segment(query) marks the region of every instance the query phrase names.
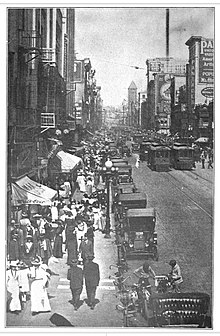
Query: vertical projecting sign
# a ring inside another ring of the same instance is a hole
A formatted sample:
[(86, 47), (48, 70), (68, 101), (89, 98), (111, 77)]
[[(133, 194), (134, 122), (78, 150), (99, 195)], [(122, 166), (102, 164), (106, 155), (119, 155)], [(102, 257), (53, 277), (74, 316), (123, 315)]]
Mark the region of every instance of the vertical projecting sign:
[(79, 83), (83, 81), (83, 61), (74, 61), (74, 72), (73, 77), (74, 75), (73, 80), (75, 83)]
[(200, 43), (199, 63), (199, 83), (210, 83), (210, 84), (214, 83), (214, 43), (213, 39), (202, 39)]

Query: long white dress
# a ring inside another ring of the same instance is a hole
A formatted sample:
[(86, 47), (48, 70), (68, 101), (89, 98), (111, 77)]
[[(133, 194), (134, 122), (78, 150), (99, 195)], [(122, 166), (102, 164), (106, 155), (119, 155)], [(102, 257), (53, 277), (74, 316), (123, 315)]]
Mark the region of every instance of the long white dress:
[(19, 271), (9, 269), (6, 273), (6, 282), (7, 290), (10, 294), (11, 295), (9, 305), (9, 309), (11, 312), (16, 311), (21, 311), (21, 303), (19, 297)]
[(80, 175), (77, 177), (77, 181), (79, 185), (79, 187), (81, 192), (86, 192), (86, 188), (85, 177)]
[(45, 287), (46, 284), (48, 280), (47, 274), (44, 269), (40, 266), (38, 267), (33, 267), (32, 270), (32, 276), (34, 276), (33, 280), (31, 284), (31, 311), (34, 312), (47, 312), (51, 311), (51, 307), (49, 301), (47, 291)]

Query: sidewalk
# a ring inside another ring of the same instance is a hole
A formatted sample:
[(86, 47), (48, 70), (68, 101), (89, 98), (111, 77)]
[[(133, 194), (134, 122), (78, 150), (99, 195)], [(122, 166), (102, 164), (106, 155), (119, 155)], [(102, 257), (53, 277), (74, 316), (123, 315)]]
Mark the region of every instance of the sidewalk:
[[(76, 312), (73, 306), (69, 301), (71, 298), (71, 292), (69, 286), (69, 282), (67, 279), (67, 273), (68, 267), (66, 263), (68, 254), (64, 254), (62, 259), (50, 258), (49, 267), (54, 274), (51, 277), (48, 293), (51, 306), (51, 312), (47, 313), (41, 313), (35, 316), (31, 315), (30, 301), (27, 302), (23, 311), (18, 315), (14, 315), (10, 313), (6, 313), (7, 327), (11, 326), (16, 327), (56, 327), (50, 320), (53, 314), (58, 314), (74, 327), (79, 328), (121, 328), (123, 323), (122, 318), (122, 313), (116, 310), (116, 306), (120, 300), (115, 296), (116, 292), (113, 280), (109, 279), (109, 275), (114, 275), (115, 269), (110, 270), (109, 265), (117, 263), (117, 248), (114, 242), (115, 240), (113, 232), (110, 239), (105, 239), (101, 232), (95, 231), (95, 257), (94, 262), (98, 262), (100, 269), (100, 283), (96, 293), (97, 303), (94, 310), (91, 310), (84, 301), (87, 298), (85, 286), (81, 295), (82, 305)], [(75, 191), (74, 198), (79, 199), (82, 197), (79, 192)], [(111, 227), (114, 225), (114, 216), (111, 215), (112, 222)]]

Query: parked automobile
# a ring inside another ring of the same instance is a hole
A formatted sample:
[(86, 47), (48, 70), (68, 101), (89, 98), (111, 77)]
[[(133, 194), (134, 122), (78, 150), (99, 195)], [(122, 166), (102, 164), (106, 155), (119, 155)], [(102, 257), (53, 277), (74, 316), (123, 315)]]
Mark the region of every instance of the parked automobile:
[(128, 209), (126, 213), (126, 227), (124, 228), (126, 233), (125, 235), (126, 243), (126, 257), (128, 258), (133, 256), (137, 257), (141, 256), (142, 257), (150, 257), (154, 260), (158, 261), (157, 240), (157, 232), (155, 231), (156, 219), (156, 210), (153, 208), (139, 208), (137, 209)]

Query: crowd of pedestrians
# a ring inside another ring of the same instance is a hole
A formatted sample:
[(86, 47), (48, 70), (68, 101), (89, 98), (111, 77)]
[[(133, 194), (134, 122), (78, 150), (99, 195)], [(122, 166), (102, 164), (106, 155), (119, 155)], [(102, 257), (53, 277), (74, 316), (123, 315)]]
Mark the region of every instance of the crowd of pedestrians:
[(61, 197), (61, 191), (50, 207), (41, 207), (41, 211), (34, 214), (24, 210), (20, 220), (12, 220), (8, 228), (7, 255), (7, 274), (6, 278), (7, 294), (7, 309), (12, 313), (19, 314), (23, 308), (28, 299), (31, 299), (31, 309), (32, 315), (51, 310), (47, 292), (52, 272), (49, 267), (50, 258), (62, 259), (66, 253), (66, 262), (69, 267), (68, 276), (72, 293), (72, 303), (77, 310), (84, 280), (85, 282), (88, 304), (94, 310), (96, 289), (100, 278), (98, 264), (93, 262), (95, 255), (95, 231), (101, 231), (104, 235), (106, 222), (106, 189), (100, 173), (100, 168), (103, 163), (103, 153), (98, 145), (99, 144), (88, 146), (83, 155), (83, 166), (78, 170), (73, 193), (67, 180), (66, 189), (69, 193), (68, 197)]

